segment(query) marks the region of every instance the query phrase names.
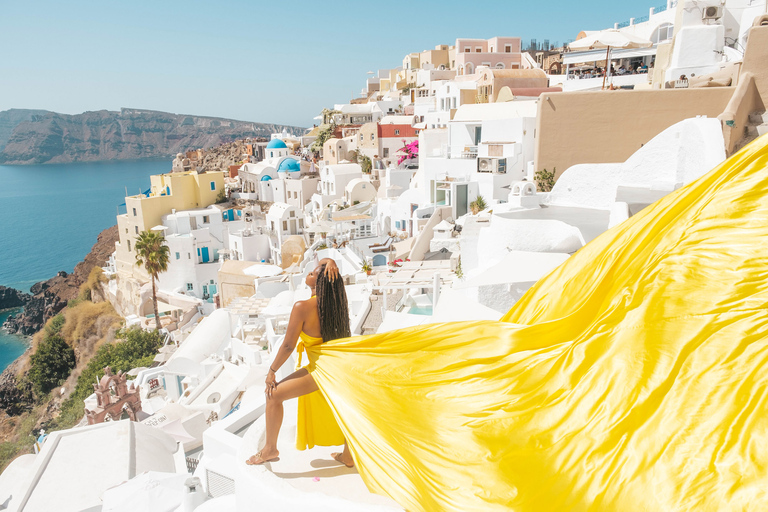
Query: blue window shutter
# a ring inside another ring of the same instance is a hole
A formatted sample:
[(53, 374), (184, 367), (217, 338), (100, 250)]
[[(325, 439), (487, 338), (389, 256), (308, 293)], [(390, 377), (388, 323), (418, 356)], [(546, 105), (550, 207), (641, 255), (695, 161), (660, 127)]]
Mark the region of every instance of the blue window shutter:
[(211, 190), (214, 191), (215, 191), (215, 183), (216, 182), (212, 181), (210, 183)]

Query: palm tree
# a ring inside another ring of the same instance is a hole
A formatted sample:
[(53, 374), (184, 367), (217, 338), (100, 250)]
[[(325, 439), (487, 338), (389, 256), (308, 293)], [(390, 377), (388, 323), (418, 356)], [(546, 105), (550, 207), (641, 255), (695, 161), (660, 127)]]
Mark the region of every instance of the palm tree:
[(149, 231), (141, 231), (135, 245), (136, 253), (136, 262), (139, 267), (143, 266), (150, 276), (152, 283), (152, 298), (157, 331), (161, 328), (158, 307), (155, 282), (161, 272), (167, 271), (170, 251), (168, 246), (164, 244), (165, 240), (163, 235), (157, 232)]

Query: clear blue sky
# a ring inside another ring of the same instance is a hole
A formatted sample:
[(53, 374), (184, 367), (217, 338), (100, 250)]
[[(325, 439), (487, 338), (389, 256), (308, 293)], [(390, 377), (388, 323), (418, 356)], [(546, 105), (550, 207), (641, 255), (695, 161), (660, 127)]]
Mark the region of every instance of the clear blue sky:
[(396, 3), (333, 1), (329, 2), (124, 0), (68, 1), (0, 0), (0, 110), (15, 108), (38, 108), (73, 114), (85, 111), (129, 107), (266, 122), (311, 126), (313, 117), (325, 106), (345, 102), (362, 90), (368, 71), (399, 66), (405, 54), (455, 42), (456, 37), (520, 36), (526, 44), (531, 38), (561, 42), (574, 39), (579, 30), (601, 29), (631, 18), (646, 15), (653, 4), (639, 1), (569, 0), (460, 2), (451, 0)]

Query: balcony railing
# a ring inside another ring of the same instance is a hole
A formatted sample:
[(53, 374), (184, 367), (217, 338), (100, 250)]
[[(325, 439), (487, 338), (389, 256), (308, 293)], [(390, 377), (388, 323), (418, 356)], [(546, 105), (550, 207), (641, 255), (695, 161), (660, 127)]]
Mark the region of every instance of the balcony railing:
[(451, 146), (449, 145), (444, 147), (446, 148), (445, 154), (447, 158), (462, 159), (476, 159), (478, 154), (478, 145), (466, 145), (468, 146), (455, 145)]

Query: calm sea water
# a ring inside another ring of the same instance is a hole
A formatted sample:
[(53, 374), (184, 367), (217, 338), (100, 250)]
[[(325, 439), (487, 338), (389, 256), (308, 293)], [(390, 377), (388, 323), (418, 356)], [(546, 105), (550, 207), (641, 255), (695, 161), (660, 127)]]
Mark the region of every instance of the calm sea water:
[[(83, 259), (95, 242), (98, 233), (116, 223), (117, 208), (124, 200), (126, 193), (134, 195), (149, 188), (149, 175), (170, 171), (170, 160), (154, 161), (128, 161), (26, 166), (0, 166), (0, 250), (3, 260), (0, 264), (0, 284), (27, 292), (34, 283), (53, 277), (60, 270), (72, 272), (76, 264)], [(27, 341), (21, 337), (8, 335), (0, 329), (0, 372), (26, 349)], [(5, 311), (0, 314), (0, 324), (9, 315), (19, 311)], [(125, 213), (125, 207), (121, 207), (120, 213)]]

